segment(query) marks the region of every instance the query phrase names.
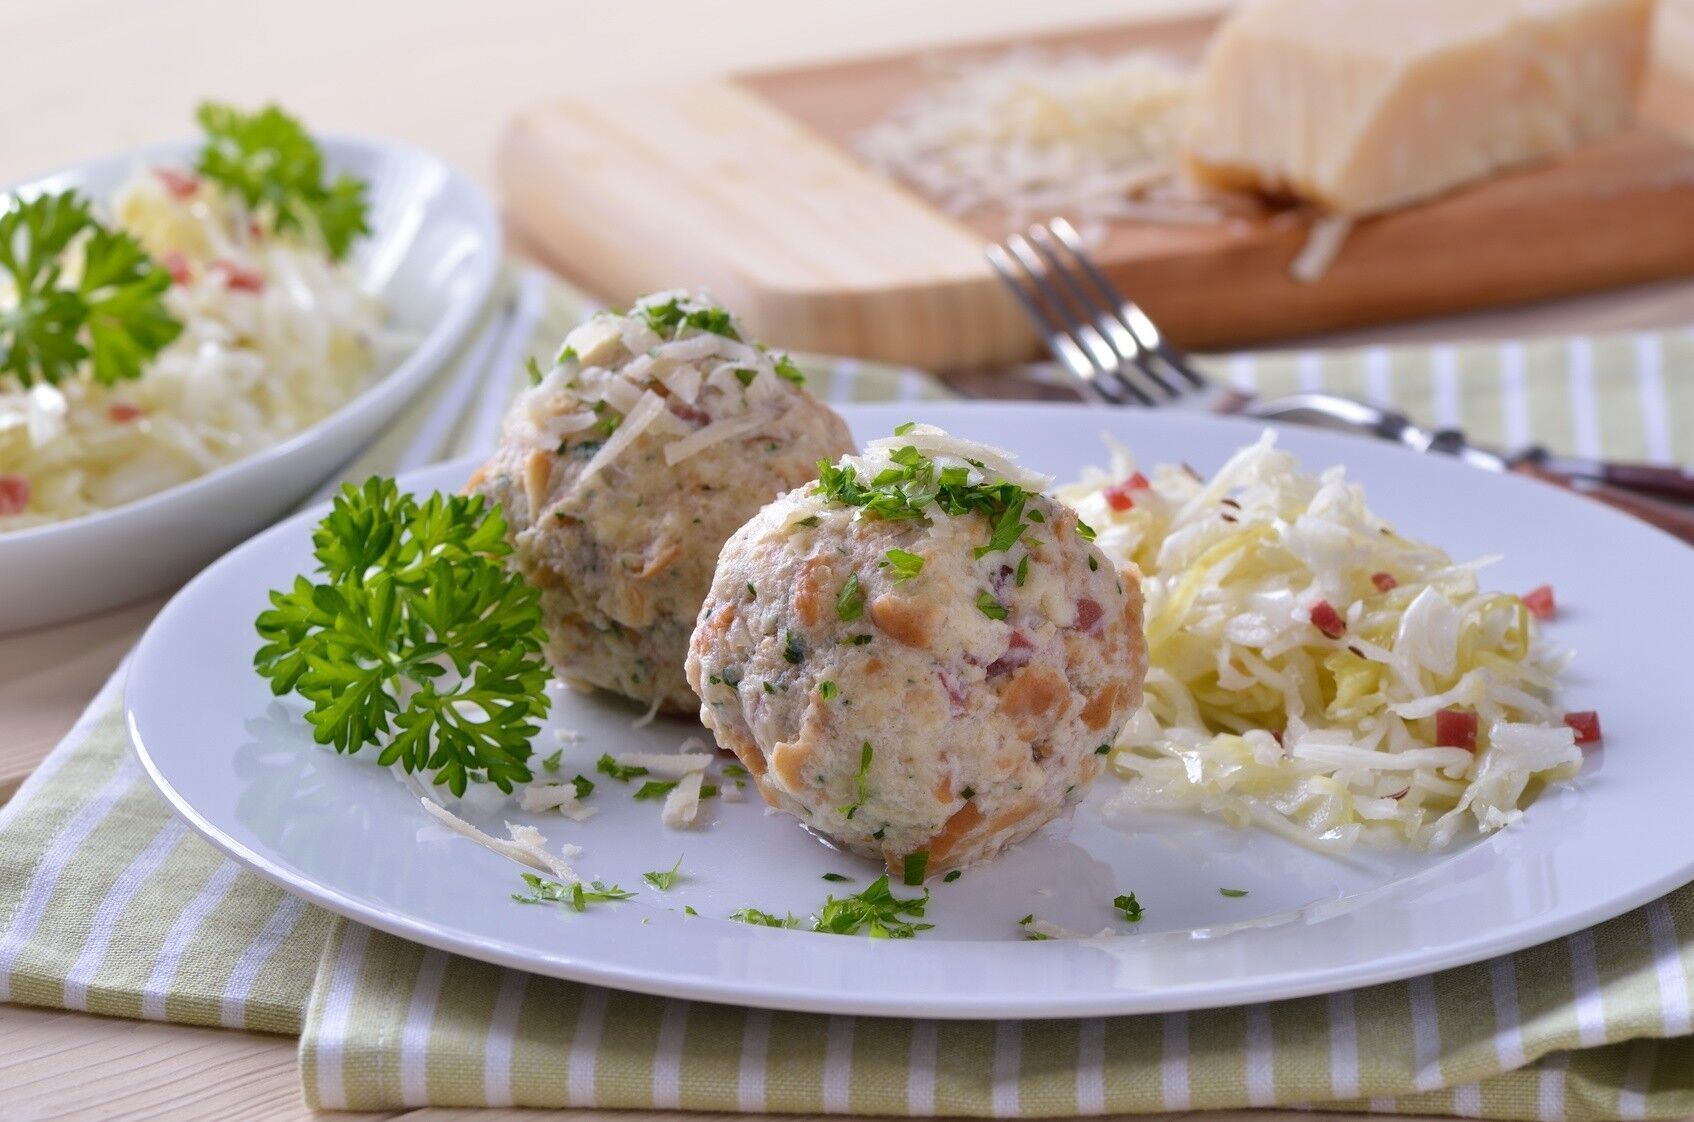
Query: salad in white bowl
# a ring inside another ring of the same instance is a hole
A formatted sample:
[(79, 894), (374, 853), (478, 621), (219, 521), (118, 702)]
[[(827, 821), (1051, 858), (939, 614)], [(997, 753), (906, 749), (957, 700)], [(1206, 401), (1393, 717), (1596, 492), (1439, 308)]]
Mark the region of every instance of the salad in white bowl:
[(0, 630), (31, 626), (103, 608), (163, 587), (282, 513), (374, 435), (440, 366), (473, 322), (498, 269), (499, 233), (490, 206), (469, 184), (432, 156), (387, 145), (317, 139), (274, 105), (253, 112), (207, 103), (199, 109), (200, 142), (123, 156), (17, 187), (0, 204), (0, 587)]

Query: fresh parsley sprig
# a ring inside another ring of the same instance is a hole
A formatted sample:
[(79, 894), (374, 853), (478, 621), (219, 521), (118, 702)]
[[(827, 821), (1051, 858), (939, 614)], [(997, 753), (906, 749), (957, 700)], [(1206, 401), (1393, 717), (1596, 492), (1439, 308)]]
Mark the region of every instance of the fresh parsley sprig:
[(278, 695), (294, 691), (312, 703), (306, 715), (316, 741), (351, 754), (368, 745), (380, 747), (379, 763), (435, 773), (434, 780), (461, 796), (470, 781), (491, 781), (504, 791), (530, 778), (531, 741), (548, 709), (539, 593), (501, 563), (510, 552), (502, 513), (479, 497), (432, 495), (420, 502), (387, 479), (373, 477), (361, 487), (345, 486), (313, 536), (318, 569), (314, 579), (299, 575), (290, 589), (270, 593), (271, 608), (258, 616), (255, 626), (263, 640), (254, 664)]
[(262, 213), (277, 232), (293, 230), (319, 238), (332, 259), (341, 260), (358, 237), (370, 232), (365, 182), (345, 172), (329, 180), (320, 148), (298, 120), (273, 104), (248, 113), (226, 104), (207, 102), (197, 108), (196, 117), (207, 137), (195, 167), (199, 174), (240, 197), (250, 207)]
[[(163, 295), (172, 280), (130, 234), (107, 227), (94, 218), (89, 202), (72, 190), (13, 202), (0, 216), (0, 268), (8, 274), (17, 298), (11, 307), (0, 306), (0, 379), (10, 375), (23, 389), (39, 384), (57, 385), (84, 369), (95, 381), (107, 385), (139, 377), (145, 363), (181, 334), (183, 326), (166, 308)], [(77, 251), (82, 259), (74, 280), (66, 278), (66, 264)]]

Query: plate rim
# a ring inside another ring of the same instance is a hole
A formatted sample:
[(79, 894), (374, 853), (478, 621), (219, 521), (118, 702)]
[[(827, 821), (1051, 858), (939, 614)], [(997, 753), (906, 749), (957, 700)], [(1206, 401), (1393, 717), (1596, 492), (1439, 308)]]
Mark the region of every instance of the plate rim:
[[(319, 516), (326, 504), (315, 504), (249, 539), (194, 578), (166, 605), (136, 648), (125, 670), (123, 709), (126, 732), (147, 776), (174, 811), (221, 851), (282, 888), (345, 918), (426, 946), (515, 969), (633, 992), (749, 1007), (809, 1013), (960, 1020), (994, 1018), (1068, 1018), (1192, 1011), (1328, 994), (1436, 973), (1551, 942), (1634, 910), (1694, 880), (1694, 852), (1676, 866), (1626, 892), (1564, 910), (1556, 919), (1524, 921), (1432, 951), (1421, 949), (1315, 971), (1286, 971), (1147, 989), (1105, 989), (1091, 994), (1070, 990), (1057, 995), (952, 994), (938, 1007), (934, 993), (881, 992), (870, 998), (855, 997), (843, 987), (804, 982), (777, 989), (745, 976), (669, 974), (626, 964), (572, 961), (566, 953), (538, 952), (533, 946), (450, 930), (354, 899), (351, 895), (290, 871), (223, 832), (171, 786), (144, 743), (132, 699), (135, 678), (160, 625), (213, 569), (264, 538)], [(936, 945), (965, 946), (960, 940), (928, 939), (907, 941), (850, 940), (833, 953), (839, 958), (905, 975), (901, 967), (928, 956)], [(924, 409), (1017, 408), (1073, 412), (1089, 408), (1065, 403), (979, 402), (846, 404), (841, 411), (856, 424)], [(1079, 956), (1100, 951), (1104, 943), (1138, 947), (1152, 940), (1187, 941), (1193, 932), (1173, 931), (1123, 939), (1065, 940), (1036, 943), (990, 943), (997, 954)], [(736, 932), (748, 945), (812, 934), (748, 926)], [(413, 479), (470, 468), (479, 458), (469, 455), (406, 474)], [(1238, 429), (1245, 441), (1267, 426), (1246, 419), (1212, 417), (1206, 420)], [(1681, 549), (1682, 542), (1597, 503), (1597, 514), (1655, 533)], [(1511, 831), (1502, 831), (1477, 844), (1497, 847), (1510, 842)], [(1344, 434), (1322, 433), (1323, 439), (1372, 444), (1377, 442)], [(1513, 485), (1534, 486), (1531, 480), (1516, 480)]]

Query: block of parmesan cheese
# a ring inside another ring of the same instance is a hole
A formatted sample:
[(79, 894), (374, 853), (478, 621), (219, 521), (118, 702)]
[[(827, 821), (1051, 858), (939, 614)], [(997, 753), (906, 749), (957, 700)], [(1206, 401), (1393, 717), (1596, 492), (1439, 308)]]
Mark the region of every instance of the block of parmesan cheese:
[(1647, 71), (1641, 104), (1641, 115), (1647, 123), (1675, 134), (1694, 144), (1694, 0), (1659, 0), (1653, 26)]
[(1652, 0), (1250, 0), (1220, 28), (1209, 47), (1191, 110), (1185, 157), (1202, 182), (1294, 196), (1349, 216), (1379, 212), (1430, 197), (1513, 165), (1546, 157), (1619, 130), (1631, 121), (1644, 62)]

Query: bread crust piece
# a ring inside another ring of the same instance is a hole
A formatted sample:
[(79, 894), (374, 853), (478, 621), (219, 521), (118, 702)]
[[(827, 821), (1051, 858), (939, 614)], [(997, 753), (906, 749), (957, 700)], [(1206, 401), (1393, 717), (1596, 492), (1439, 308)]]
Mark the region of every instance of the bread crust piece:
[[(1078, 805), (1104, 762), (1098, 752), (1139, 704), (1146, 660), (1140, 587), (1079, 537), (1074, 513), (1053, 499), (1031, 494), (1026, 509), (1042, 515), (1010, 549), (974, 556), (993, 531), (981, 514), (879, 522), (800, 487), (765, 508), (726, 543), (690, 645), (687, 678), (701, 698), (701, 717), (723, 747), (742, 759), (764, 799), (842, 847), (900, 870), (907, 854), (926, 852), (929, 874), (985, 861)], [(885, 561), (892, 548), (924, 558), (918, 575), (901, 580)], [(1007, 610), (1004, 620), (985, 615), (977, 601), (986, 593)]]

